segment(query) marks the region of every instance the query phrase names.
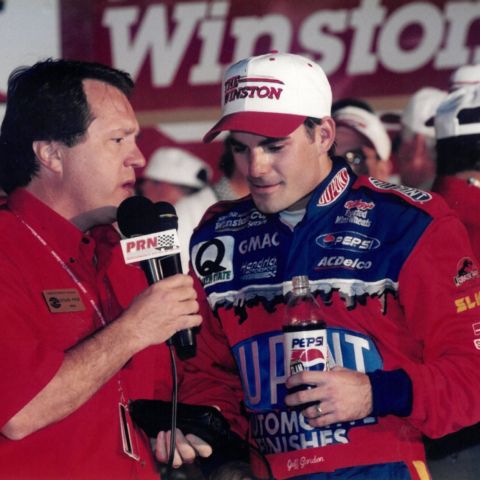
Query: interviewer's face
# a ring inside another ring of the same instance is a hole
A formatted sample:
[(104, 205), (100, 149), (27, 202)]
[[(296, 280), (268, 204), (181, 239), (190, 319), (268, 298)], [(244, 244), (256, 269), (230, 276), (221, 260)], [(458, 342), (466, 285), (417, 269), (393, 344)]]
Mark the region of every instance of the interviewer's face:
[(243, 132), (231, 132), (231, 139), (232, 149), (237, 167), (246, 178), (253, 199), (258, 209), (264, 213), (275, 213), (284, 210), (296, 210), (305, 207), (312, 191), (328, 174), (331, 168), (331, 161), (327, 154), (335, 133), (329, 130), (333, 123), (324, 119), (324, 126), (317, 126), (313, 138), (308, 135), (306, 129), (303, 124), (285, 138), (271, 138)]
[(139, 131), (139, 126), (132, 107), (127, 98), (121, 91), (110, 85), (96, 80), (85, 80), (83, 83), (88, 103), (94, 118), (81, 142), (71, 148), (63, 147), (63, 157), (62, 186), (68, 193), (73, 215), (90, 215), (95, 223), (110, 220), (106, 218), (95, 218), (104, 216), (106, 211), (115, 214), (115, 208), (125, 199), (134, 193), (135, 179), (134, 168), (145, 166), (145, 160), (136, 143), (136, 137)]

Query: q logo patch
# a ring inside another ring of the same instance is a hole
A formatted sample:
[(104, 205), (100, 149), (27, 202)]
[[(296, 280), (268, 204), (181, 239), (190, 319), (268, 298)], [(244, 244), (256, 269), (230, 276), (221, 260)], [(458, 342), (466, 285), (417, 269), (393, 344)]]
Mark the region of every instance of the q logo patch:
[(195, 245), (192, 250), (193, 266), (197, 275), (205, 287), (220, 283), (227, 282), (233, 279), (233, 264), (234, 238), (231, 236), (222, 236)]

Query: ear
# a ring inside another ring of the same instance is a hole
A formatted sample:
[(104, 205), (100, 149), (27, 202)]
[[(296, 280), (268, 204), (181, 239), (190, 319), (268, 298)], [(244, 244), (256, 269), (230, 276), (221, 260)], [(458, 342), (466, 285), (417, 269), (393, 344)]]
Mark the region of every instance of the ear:
[(60, 142), (52, 141), (34, 141), (32, 145), (33, 150), (37, 158), (41, 165), (50, 171), (54, 173), (61, 173), (63, 165), (62, 161), (61, 146)]
[(336, 129), (334, 120), (330, 117), (323, 117), (320, 124), (316, 128), (316, 139), (317, 143), (323, 152), (328, 152), (335, 140)]

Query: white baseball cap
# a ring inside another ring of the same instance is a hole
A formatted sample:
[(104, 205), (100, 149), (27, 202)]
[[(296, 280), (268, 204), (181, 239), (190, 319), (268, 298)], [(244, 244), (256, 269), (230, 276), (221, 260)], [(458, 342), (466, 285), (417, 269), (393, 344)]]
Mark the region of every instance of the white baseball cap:
[(143, 173), (143, 178), (167, 182), (174, 184), (195, 188), (203, 188), (207, 184), (211, 177), (211, 169), (209, 165), (202, 160), (185, 150), (174, 147), (161, 147), (153, 152)]
[(464, 87), (473, 86), (480, 84), (480, 64), (474, 64), (472, 65), (463, 65), (453, 72), (450, 78), (450, 91), (456, 90), (456, 89)]
[(402, 126), (406, 127), (413, 132), (421, 134), (431, 138), (435, 138), (435, 132), (434, 127), (426, 124), (430, 118), (434, 116), (437, 109), (440, 104), (447, 96), (447, 92), (433, 87), (424, 87), (415, 92), (408, 101), (402, 113), (401, 120)]
[(245, 59), (229, 67), (225, 73), (222, 89), (222, 117), (207, 133), (203, 140), (207, 143), (213, 140), (221, 131), (234, 130), (246, 132), (268, 137), (279, 138), (287, 136), (302, 124), (307, 117), (322, 118), (331, 114), (332, 93), (330, 85), (322, 68), (312, 60), (298, 55), (286, 53), (270, 53)]
[(461, 88), (450, 93), (440, 105), (437, 110), (433, 120), (437, 139), (442, 139), (467, 135), (480, 135), (480, 83), (478, 86)]
[(380, 159), (385, 160), (389, 159), (391, 152), (391, 141), (385, 127), (377, 115), (366, 110), (355, 106), (346, 106), (335, 111), (333, 117), (337, 126), (346, 126), (356, 131), (365, 137), (372, 144)]

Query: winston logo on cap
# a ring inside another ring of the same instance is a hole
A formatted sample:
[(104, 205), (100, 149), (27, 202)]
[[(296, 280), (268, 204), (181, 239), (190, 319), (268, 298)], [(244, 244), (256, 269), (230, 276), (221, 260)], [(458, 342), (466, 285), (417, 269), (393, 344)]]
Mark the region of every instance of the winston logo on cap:
[[(266, 98), (279, 100), (284, 88), (267, 85), (264, 85), (269, 83), (285, 85), (282, 81), (271, 78), (253, 77), (242, 77), (237, 75), (226, 80), (225, 84), (224, 105), (237, 99), (252, 98), (258, 98), (262, 99)], [(263, 85), (241, 85), (247, 83), (259, 83)]]

